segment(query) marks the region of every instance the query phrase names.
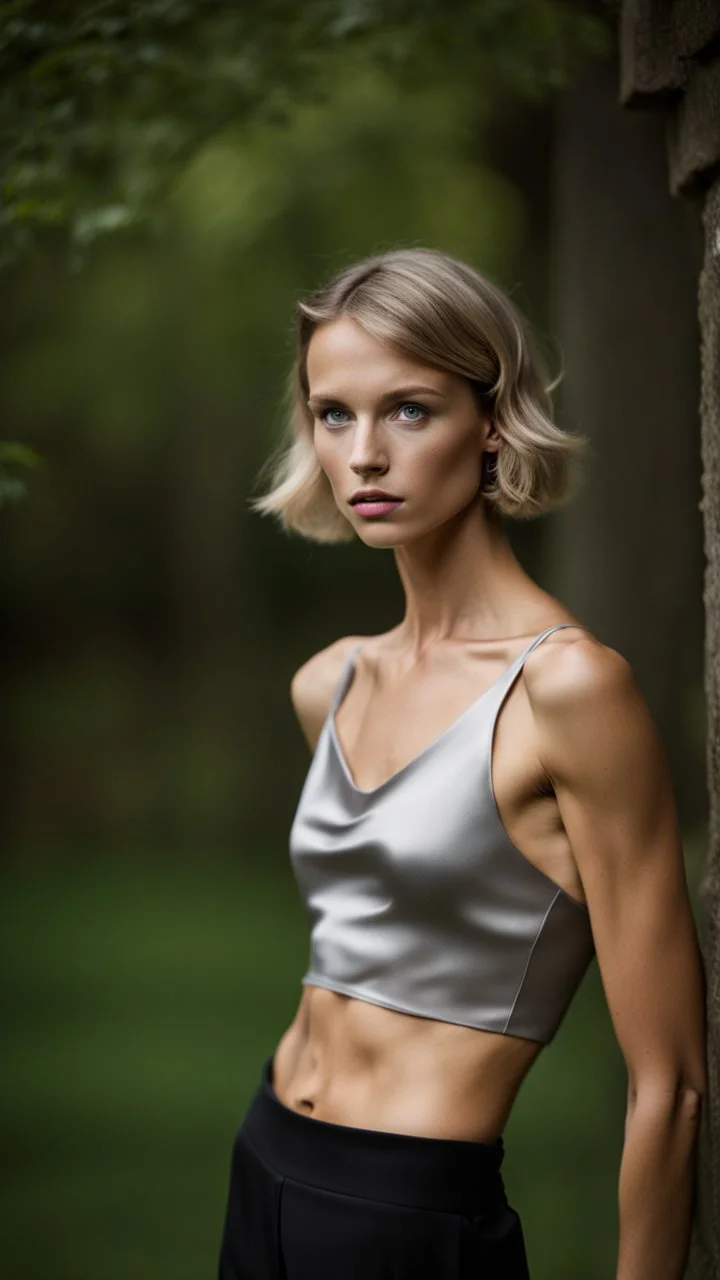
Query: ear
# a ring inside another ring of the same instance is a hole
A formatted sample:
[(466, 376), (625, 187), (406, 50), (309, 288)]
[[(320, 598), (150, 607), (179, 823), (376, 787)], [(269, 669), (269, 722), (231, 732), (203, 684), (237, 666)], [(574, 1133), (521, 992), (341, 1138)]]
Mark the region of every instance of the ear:
[(502, 439), (497, 430), (494, 419), (489, 418), (484, 420), (483, 425), (483, 438), (482, 447), (484, 452), (497, 452), (500, 448), (502, 444)]

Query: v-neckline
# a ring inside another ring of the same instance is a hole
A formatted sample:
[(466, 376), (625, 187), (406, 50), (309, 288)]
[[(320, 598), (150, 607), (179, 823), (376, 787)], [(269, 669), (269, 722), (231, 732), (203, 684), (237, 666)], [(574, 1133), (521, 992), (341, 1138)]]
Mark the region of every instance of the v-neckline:
[(339, 694), (334, 700), (328, 715), (330, 735), (337, 757), (350, 788), (359, 796), (371, 798), (383, 791), (421, 762), (439, 746), (451, 733), (500, 683), (527, 654), (539, 637), (538, 636), (517, 656), (482, 693), (478, 696), (434, 739), (423, 749), (376, 787), (369, 789), (359, 787), (352, 774), (337, 729), (335, 715), (345, 697), (356, 671), (355, 656), (364, 646), (358, 645), (350, 652), (342, 679), (342, 683)]

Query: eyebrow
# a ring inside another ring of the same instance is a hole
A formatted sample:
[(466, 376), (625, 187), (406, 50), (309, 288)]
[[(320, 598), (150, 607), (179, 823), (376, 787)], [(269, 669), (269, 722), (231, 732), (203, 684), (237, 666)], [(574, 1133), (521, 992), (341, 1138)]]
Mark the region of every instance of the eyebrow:
[[(415, 395), (431, 395), (439, 398), (446, 399), (445, 394), (434, 388), (421, 385), (415, 385), (398, 388), (380, 397), (380, 403), (402, 399), (408, 399)], [(319, 395), (315, 396), (311, 395), (308, 400), (308, 405), (320, 406), (342, 404), (342, 397), (323, 396)]]

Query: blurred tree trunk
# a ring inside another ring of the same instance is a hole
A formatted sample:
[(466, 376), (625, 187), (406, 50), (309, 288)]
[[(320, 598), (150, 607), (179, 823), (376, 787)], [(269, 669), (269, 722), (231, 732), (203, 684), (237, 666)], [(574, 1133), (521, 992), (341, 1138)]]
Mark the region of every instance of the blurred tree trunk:
[(718, 177), (705, 200), (706, 254), (701, 278), (700, 313), (702, 336), (702, 399), (703, 507), (705, 522), (705, 548), (707, 563), (704, 594), (706, 613), (705, 671), (708, 724), (708, 786), (711, 799), (708, 860), (701, 892), (704, 931), (703, 946), (707, 980), (709, 1092), (705, 1102), (700, 1152), (700, 1170), (696, 1224), (691, 1273), (698, 1280), (716, 1280), (720, 1274), (720, 181)]
[(720, 1276), (720, 624), (720, 8), (700, 0), (688, 0), (668, 5), (667, 0), (625, 0), (620, 13), (620, 101), (627, 107), (662, 109), (666, 129), (668, 182), (673, 195), (688, 195), (704, 210), (705, 254), (700, 279), (702, 502), (706, 559), (705, 584), (705, 691), (707, 711), (707, 780), (710, 800), (709, 851), (700, 897), (702, 909), (700, 927), (707, 980), (708, 1047), (708, 1092), (703, 1109), (695, 1218), (689, 1273), (697, 1280), (717, 1280)]
[(705, 816), (706, 798), (703, 783), (704, 727), (700, 713), (690, 725), (688, 709), (702, 702), (702, 525), (698, 509), (700, 489), (696, 291), (699, 247), (690, 209), (668, 195), (663, 119), (658, 115), (622, 113), (617, 106), (617, 64), (612, 60), (587, 67), (580, 81), (557, 99), (555, 164), (555, 331), (559, 334), (566, 376), (559, 392), (564, 424), (590, 437), (592, 451), (585, 462), (583, 487), (574, 502), (551, 518), (548, 536), (556, 579), (550, 586), (603, 640), (623, 653), (634, 667), (667, 749), (683, 820), (693, 826)]

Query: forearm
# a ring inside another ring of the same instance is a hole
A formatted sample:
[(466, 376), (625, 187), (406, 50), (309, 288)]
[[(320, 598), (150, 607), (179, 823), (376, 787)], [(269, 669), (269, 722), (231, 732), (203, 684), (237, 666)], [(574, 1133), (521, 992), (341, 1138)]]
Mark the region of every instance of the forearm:
[(620, 1220), (617, 1280), (682, 1280), (689, 1247), (694, 1190), (695, 1152), (699, 1124), (700, 1098), (694, 1093), (663, 1094), (656, 1091), (640, 1090), (636, 1098), (629, 1100), (619, 1184), (619, 1210)]

